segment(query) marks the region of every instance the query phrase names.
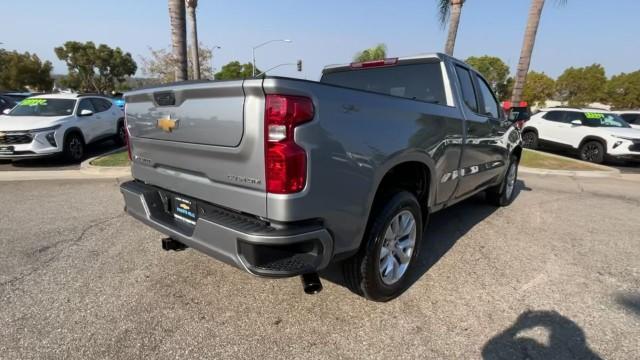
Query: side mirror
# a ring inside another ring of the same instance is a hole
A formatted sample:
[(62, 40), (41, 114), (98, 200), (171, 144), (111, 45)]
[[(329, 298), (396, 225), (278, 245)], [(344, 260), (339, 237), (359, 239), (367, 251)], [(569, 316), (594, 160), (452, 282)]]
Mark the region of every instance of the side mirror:
[(93, 111), (86, 109), (84, 109), (80, 111), (79, 116), (89, 116), (93, 115)]
[(1, 112), (5, 115), (8, 115), (11, 111), (11, 109), (7, 108), (8, 109), (5, 109)]
[(525, 122), (529, 120), (530, 120), (531, 114), (531, 110), (527, 107), (512, 107), (509, 111), (508, 117), (509, 121), (514, 122)]
[(572, 125), (576, 126), (580, 126), (582, 125), (582, 121), (577, 119), (576, 120), (572, 120), (571, 123)]

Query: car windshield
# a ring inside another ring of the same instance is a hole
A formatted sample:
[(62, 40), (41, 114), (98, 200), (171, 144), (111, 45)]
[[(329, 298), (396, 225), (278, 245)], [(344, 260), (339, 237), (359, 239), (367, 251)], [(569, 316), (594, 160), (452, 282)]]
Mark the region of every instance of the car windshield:
[(592, 127), (607, 127), (628, 128), (631, 126), (618, 115), (610, 113), (586, 112), (585, 114), (584, 125)]
[(13, 110), (8, 114), (11, 116), (67, 116), (72, 114), (74, 109), (76, 100), (70, 99), (59, 99), (37, 98), (29, 98), (19, 102)]

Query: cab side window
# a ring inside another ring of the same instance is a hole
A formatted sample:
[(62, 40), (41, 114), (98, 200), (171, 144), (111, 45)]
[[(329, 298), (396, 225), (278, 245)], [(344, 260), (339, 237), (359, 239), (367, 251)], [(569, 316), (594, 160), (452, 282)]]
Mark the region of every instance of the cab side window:
[(456, 65), (456, 71), (461, 89), (462, 91), (463, 99), (467, 106), (474, 112), (478, 112), (478, 103), (471, 76), (471, 72), (463, 67)]
[(480, 76), (476, 76), (477, 81), (479, 85), (481, 95), (483, 100), (484, 105), (484, 109), (481, 110), (482, 115), (486, 115), (497, 119), (500, 118), (499, 113), (499, 107), (497, 102), (490, 88), (486, 82)]
[(79, 114), (84, 110), (89, 110), (95, 113), (95, 108), (94, 108), (90, 99), (82, 99), (79, 104), (77, 112), (77, 114)]

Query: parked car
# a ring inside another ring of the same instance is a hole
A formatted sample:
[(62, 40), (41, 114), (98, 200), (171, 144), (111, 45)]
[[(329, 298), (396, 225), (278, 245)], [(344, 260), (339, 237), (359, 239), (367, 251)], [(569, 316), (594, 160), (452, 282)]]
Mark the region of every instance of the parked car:
[(608, 157), (632, 160), (640, 160), (640, 130), (632, 128), (629, 124), (616, 114), (597, 109), (581, 108), (551, 108), (543, 109), (531, 117), (522, 131), (523, 147), (534, 149), (543, 147), (567, 149), (577, 153), (582, 160), (601, 164)]
[(107, 98), (93, 95), (89, 96), (74, 94), (53, 94), (34, 97), (23, 100), (11, 110), (5, 110), (4, 114), (0, 116), (0, 159), (9, 159), (14, 160), (41, 157), (62, 154), (70, 161), (79, 161), (83, 158), (86, 145), (106, 138), (114, 137), (118, 143), (124, 144), (126, 140), (126, 132), (124, 126), (124, 113)]
[(8, 109), (12, 109), (16, 104), (16, 101), (11, 97), (3, 95), (0, 95), (0, 112), (2, 112)]
[(162, 243), (165, 250), (179, 250), (189, 246), (255, 275), (270, 277), (302, 276), (305, 291), (312, 293), (322, 289), (316, 272), (335, 262), (342, 261), (346, 282), (357, 292), (375, 301), (387, 301), (397, 296), (409, 285), (428, 215), (484, 191), (489, 201), (498, 206), (508, 206), (514, 199), (521, 148), (520, 133), (504, 115), (486, 79), (461, 61), (439, 54), (325, 67), (320, 82), (271, 76), (246, 80), (182, 83), (132, 91), (125, 95), (133, 180), (121, 186), (128, 214), (168, 236)]
[(11, 98), (15, 103), (19, 102), (27, 98), (39, 94), (34, 94), (27, 92), (6, 92), (1, 94), (2, 96)]
[(627, 110), (625, 111), (615, 111), (613, 112), (617, 114), (624, 120), (632, 127), (638, 129), (640, 129), (640, 110)]

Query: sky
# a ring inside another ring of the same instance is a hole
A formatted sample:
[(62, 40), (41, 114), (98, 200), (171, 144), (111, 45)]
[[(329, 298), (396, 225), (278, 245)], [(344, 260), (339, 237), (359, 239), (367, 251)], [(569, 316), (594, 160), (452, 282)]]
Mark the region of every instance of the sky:
[[(389, 57), (443, 51), (446, 32), (438, 23), (436, 0), (200, 0), (197, 11), (199, 40), (207, 46), (221, 46), (214, 54), (214, 67), (218, 69), (228, 61), (250, 62), (252, 46), (273, 39), (292, 39), (291, 43), (276, 42), (256, 50), (257, 66), (263, 70), (282, 63), (294, 63), (299, 59), (303, 59), (303, 72), (297, 72), (294, 66), (280, 67), (269, 74), (318, 80), (324, 65), (350, 62), (356, 52), (380, 43), (386, 44)], [(1, 47), (8, 50), (29, 51), (53, 62), (55, 74), (66, 73), (66, 65), (56, 58), (53, 48), (71, 40), (104, 43), (131, 53), (140, 66), (140, 56), (149, 56), (149, 48), (168, 48), (171, 42), (167, 0), (54, 0), (3, 1), (3, 31), (0, 37)], [(557, 0), (547, 0), (542, 16), (530, 70), (543, 71), (553, 77), (560, 75), (566, 68), (600, 63), (606, 68), (607, 76), (640, 70), (640, 0), (567, 0), (566, 5), (559, 5)], [(467, 0), (463, 7), (454, 56), (464, 59), (470, 56), (490, 55), (499, 57), (509, 65), (513, 74), (517, 64), (531, 0)]]

